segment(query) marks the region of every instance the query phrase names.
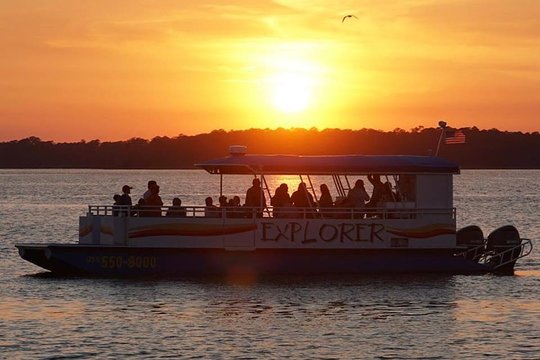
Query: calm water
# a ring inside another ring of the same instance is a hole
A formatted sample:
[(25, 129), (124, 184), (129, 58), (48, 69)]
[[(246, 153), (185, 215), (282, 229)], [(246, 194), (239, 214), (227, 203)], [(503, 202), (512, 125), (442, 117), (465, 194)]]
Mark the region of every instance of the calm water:
[[(465, 171), (455, 179), (455, 200), (459, 225), (478, 224), (487, 232), (506, 224), (515, 224), (525, 237), (535, 239), (533, 255), (519, 261), (515, 276), (361, 276), (341, 278), (272, 278), (238, 282), (216, 279), (128, 280), (51, 278), (40, 275), (40, 269), (20, 259), (13, 245), (19, 242), (76, 242), (78, 228), (77, 217), (85, 212), (86, 204), (111, 204), (112, 195), (126, 183), (132, 185), (135, 200), (143, 192), (148, 179), (156, 179), (161, 186), (163, 200), (169, 205), (173, 196), (180, 196), (186, 204), (202, 204), (205, 197), (219, 193), (219, 179), (199, 171), (5, 170), (0, 170), (0, 345), (0, 358), (108, 358), (125, 357), (148, 358), (348, 358), (438, 358), (444, 359), (489, 357), (500, 358), (540, 358), (540, 195), (540, 171)], [(249, 185), (249, 177), (225, 177), (227, 195), (242, 194)], [(271, 179), (272, 186), (283, 179)]]

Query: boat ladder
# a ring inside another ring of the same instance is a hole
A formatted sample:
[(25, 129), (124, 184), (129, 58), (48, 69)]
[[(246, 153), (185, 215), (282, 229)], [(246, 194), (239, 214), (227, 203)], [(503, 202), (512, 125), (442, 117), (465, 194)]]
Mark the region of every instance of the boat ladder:
[(469, 248), (465, 251), (457, 254), (482, 264), (490, 265), (495, 270), (526, 256), (532, 252), (532, 241), (529, 239), (522, 239), (521, 243), (512, 247), (505, 247), (499, 250), (503, 251), (493, 250), (486, 250), (485, 245), (481, 245)]

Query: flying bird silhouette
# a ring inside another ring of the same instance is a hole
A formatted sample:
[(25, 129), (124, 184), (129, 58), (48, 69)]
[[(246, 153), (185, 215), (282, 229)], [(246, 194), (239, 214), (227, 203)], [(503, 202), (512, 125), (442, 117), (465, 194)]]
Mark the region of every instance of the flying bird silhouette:
[(354, 18), (358, 20), (358, 18), (354, 15), (350, 14), (345, 16), (342, 18), (342, 23), (346, 20), (344, 19), (350, 18)]

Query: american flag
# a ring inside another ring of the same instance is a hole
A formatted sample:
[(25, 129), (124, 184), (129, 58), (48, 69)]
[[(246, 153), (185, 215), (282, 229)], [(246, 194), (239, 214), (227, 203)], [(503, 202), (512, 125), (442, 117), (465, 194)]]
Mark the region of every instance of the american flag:
[(460, 130), (446, 130), (445, 135), (445, 144), (461, 144), (465, 143), (466, 139), (466, 137), (464, 133)]

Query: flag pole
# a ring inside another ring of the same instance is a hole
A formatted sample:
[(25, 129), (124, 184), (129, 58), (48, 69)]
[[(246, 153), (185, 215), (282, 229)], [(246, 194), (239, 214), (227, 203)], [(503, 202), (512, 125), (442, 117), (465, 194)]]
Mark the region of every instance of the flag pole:
[(447, 123), (445, 121), (441, 120), (438, 124), (441, 129), (441, 133), (440, 134), (436, 151), (435, 156), (438, 156), (439, 151), (442, 140), (443, 137), (445, 132), (445, 128), (447, 127)]

